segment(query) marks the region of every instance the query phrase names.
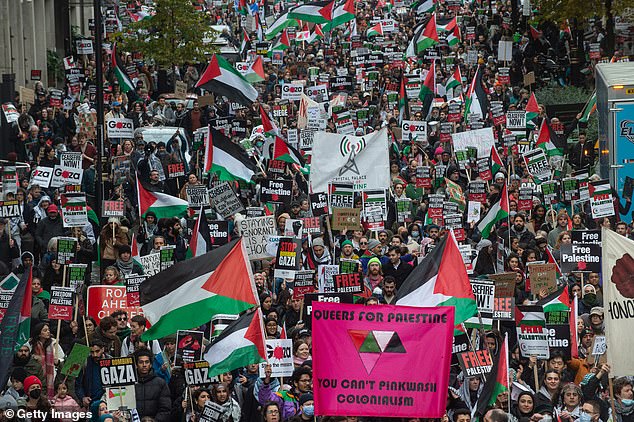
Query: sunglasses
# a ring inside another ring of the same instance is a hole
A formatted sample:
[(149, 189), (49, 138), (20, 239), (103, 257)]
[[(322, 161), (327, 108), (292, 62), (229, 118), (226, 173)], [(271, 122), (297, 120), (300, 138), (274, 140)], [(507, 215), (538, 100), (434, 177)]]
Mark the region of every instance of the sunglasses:
[(117, 320), (120, 321), (127, 321), (128, 318), (126, 317), (118, 317)]

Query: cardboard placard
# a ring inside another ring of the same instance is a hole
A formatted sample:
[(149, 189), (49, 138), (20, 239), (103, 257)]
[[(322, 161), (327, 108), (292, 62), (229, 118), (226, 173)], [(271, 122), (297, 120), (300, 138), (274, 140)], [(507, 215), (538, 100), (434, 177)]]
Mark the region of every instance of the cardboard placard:
[(504, 272), (502, 273), (494, 274), (490, 274), (489, 277), (491, 279), (495, 282), (495, 291), (497, 297), (514, 297), (515, 295), (516, 276), (517, 276), (515, 272)]
[(548, 291), (549, 294), (555, 291), (557, 287), (556, 280), (556, 265), (553, 263), (529, 263), (527, 267), (530, 279), (530, 289), (533, 294), (536, 295), (544, 288)]
[(240, 234), (242, 235), (245, 247), (250, 260), (270, 258), (270, 255), (266, 252), (266, 248), (268, 241), (267, 236), (276, 235), (277, 231), (274, 216), (265, 216), (263, 217), (249, 218), (239, 221), (238, 225)]
[(211, 197), (211, 201), (217, 212), (224, 218), (228, 218), (231, 216), (244, 210), (244, 206), (233, 190), (231, 186), (227, 181), (224, 181), (219, 184), (209, 189), (209, 196)]
[(332, 229), (334, 230), (357, 230), (360, 226), (360, 218), (361, 208), (332, 208), (333, 216)]

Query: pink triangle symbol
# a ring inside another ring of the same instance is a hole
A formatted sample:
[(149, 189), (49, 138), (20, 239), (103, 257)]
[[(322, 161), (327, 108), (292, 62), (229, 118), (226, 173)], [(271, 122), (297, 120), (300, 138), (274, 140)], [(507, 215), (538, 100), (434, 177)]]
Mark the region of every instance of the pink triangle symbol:
[(368, 374), (369, 375), (372, 371), (381, 355), (381, 353), (359, 353), (359, 355), (366, 370)]

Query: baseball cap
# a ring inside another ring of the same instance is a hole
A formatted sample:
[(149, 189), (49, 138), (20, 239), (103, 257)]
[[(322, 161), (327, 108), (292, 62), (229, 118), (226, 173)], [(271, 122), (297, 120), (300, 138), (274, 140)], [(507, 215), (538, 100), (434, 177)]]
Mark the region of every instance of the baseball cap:
[(604, 313), (604, 311), (603, 307), (602, 307), (596, 306), (598, 307), (594, 307), (591, 309), (590, 316), (597, 315), (603, 317)]

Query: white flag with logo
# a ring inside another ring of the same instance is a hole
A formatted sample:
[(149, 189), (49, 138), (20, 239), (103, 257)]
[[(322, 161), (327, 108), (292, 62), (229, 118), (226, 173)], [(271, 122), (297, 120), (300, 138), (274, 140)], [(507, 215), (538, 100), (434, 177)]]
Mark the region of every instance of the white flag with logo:
[(314, 136), (310, 181), (313, 192), (327, 191), (329, 183), (335, 182), (342, 183), (353, 183), (355, 190), (378, 189), (386, 189), (390, 186), (389, 169), (388, 136), (387, 127), (365, 136), (355, 136), (322, 132), (316, 132)]

